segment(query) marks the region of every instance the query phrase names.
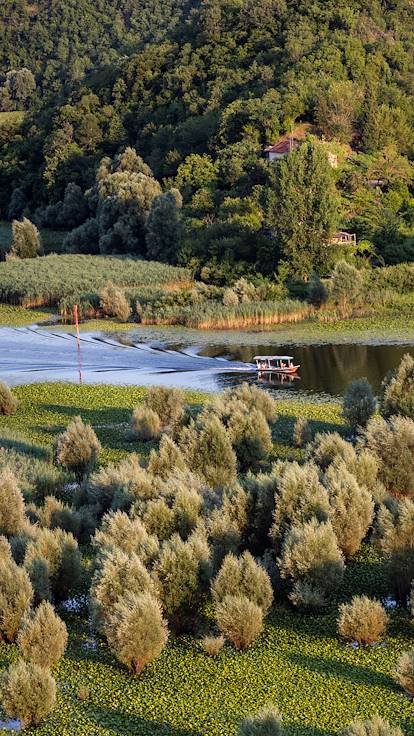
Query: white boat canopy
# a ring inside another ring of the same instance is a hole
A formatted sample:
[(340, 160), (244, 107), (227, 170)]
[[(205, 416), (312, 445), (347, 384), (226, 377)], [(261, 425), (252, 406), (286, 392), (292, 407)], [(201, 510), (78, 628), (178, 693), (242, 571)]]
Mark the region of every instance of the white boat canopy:
[(271, 356), (254, 356), (253, 360), (257, 361), (258, 360), (284, 360), (289, 361), (293, 360), (293, 356), (292, 356), (291, 356), (269, 355)]

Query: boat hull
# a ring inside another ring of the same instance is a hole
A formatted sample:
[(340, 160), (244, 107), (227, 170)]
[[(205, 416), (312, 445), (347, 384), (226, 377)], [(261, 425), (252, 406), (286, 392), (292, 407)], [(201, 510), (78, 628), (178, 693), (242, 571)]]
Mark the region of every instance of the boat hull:
[(272, 367), (268, 368), (257, 368), (258, 373), (279, 373), (283, 374), (288, 375), (296, 374), (300, 367), (300, 365), (294, 365), (296, 366), (291, 366), (287, 368), (276, 368)]

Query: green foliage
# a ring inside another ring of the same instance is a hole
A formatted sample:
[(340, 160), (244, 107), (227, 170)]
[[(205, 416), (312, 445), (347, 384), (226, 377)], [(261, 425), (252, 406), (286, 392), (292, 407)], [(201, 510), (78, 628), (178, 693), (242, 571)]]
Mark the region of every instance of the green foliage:
[(334, 303), (340, 307), (343, 313), (348, 309), (353, 306), (361, 299), (364, 281), (363, 276), (353, 265), (343, 261), (339, 261), (335, 266), (331, 279), (330, 286), (330, 295)]
[(242, 595), (227, 595), (220, 602), (216, 604), (215, 610), (218, 627), (222, 633), (234, 646), (237, 650), (243, 650), (247, 648), (255, 641), (262, 631), (263, 627), (263, 612), (261, 608), (247, 597)]
[(15, 413), (18, 405), (18, 401), (9, 388), (4, 382), (0, 381), (0, 415), (10, 415)]
[(127, 322), (131, 313), (131, 307), (122, 290), (112, 284), (108, 284), (100, 293), (100, 305), (105, 315), (108, 316), (117, 318), (120, 322)]
[(405, 354), (399, 366), (392, 376), (384, 382), (383, 387), (381, 405), (381, 412), (384, 417), (388, 418), (395, 414), (406, 416), (414, 420), (414, 360), (409, 354)]
[(288, 262), (292, 273), (302, 278), (309, 277), (313, 271), (320, 273), (325, 269), (328, 258), (329, 241), (333, 234), (337, 223), (339, 203), (331, 167), (323, 147), (314, 141), (308, 140), (280, 163), (276, 206), (270, 214), (270, 220), (273, 225), (283, 258)]
[(20, 719), (23, 728), (36, 726), (44, 720), (53, 708), (56, 700), (56, 684), (54, 679), (48, 671), (38, 665), (20, 660), (9, 668), (5, 674), (2, 682), (1, 695), (2, 708), (9, 717)]
[(17, 565), (7, 554), (0, 557), (0, 637), (9, 641), (13, 641), (20, 627), (22, 619), (30, 607), (33, 596), (33, 590), (28, 576), (25, 570)]
[(414, 421), (406, 417), (394, 416), (387, 423), (383, 418), (375, 417), (369, 421), (364, 435), (364, 440), (367, 447), (377, 460), (379, 465), (379, 477), (390, 495), (414, 497), (413, 455), (412, 451), (414, 440)]
[(216, 602), (220, 602), (227, 596), (234, 596), (241, 595), (246, 597), (260, 607), (265, 615), (268, 611), (272, 603), (273, 595), (271, 583), (268, 575), (264, 568), (257, 564), (250, 553), (246, 550), (240, 558), (236, 558), (233, 554), (229, 554), (225, 557), (218, 574), (214, 580), (212, 586), (212, 594), (213, 598)]
[(366, 378), (362, 378), (353, 380), (347, 387), (343, 399), (343, 409), (344, 417), (354, 432), (359, 428), (364, 428), (375, 411), (376, 407), (376, 402), (370, 384)]
[(342, 604), (339, 609), (338, 630), (339, 634), (350, 641), (356, 641), (364, 645), (378, 642), (384, 634), (389, 620), (385, 610), (379, 601), (371, 600), (366, 596), (354, 596), (352, 600), (349, 604)]
[(16, 220), (13, 221), (12, 228), (12, 243), (10, 252), (10, 256), (21, 259), (34, 258), (38, 255), (41, 248), (40, 238), (38, 229), (31, 221), (24, 217), (21, 222)]
[(354, 475), (348, 471), (343, 461), (329, 467), (325, 477), (325, 482), (328, 492), (331, 509), (330, 518), (339, 546), (347, 559), (358, 551), (372, 523), (374, 515), (374, 502), (370, 492), (364, 486), (360, 485)]
[(182, 230), (180, 219), (180, 208), (182, 203), (182, 199), (178, 190), (171, 190), (159, 195), (153, 199), (146, 223), (146, 240), (147, 254), (149, 259), (157, 260), (168, 263), (176, 263), (181, 244)]
[(79, 479), (92, 470), (97, 461), (101, 447), (100, 443), (93, 429), (90, 425), (84, 423), (81, 417), (77, 415), (69, 424), (66, 430), (56, 439), (56, 456), (59, 463), (68, 470), (75, 472)]
[(118, 659), (127, 666), (136, 675), (141, 673), (145, 666), (159, 655), (167, 643), (168, 631), (166, 623), (162, 617), (162, 610), (158, 601), (149, 593), (134, 594), (129, 592), (122, 597), (113, 608), (106, 627), (108, 642)]
[(56, 613), (50, 603), (42, 602), (37, 609), (25, 617), (18, 635), (17, 643), (24, 659), (44, 668), (50, 668), (60, 660), (64, 653), (66, 648), (68, 637), (66, 626)]
[(9, 536), (18, 534), (24, 527), (26, 518), (25, 515), (25, 507), (24, 500), (16, 479), (11, 470), (6, 469), (0, 472), (0, 533)]
[(217, 417), (212, 416), (207, 418), (202, 427), (198, 431), (192, 426), (182, 433), (182, 448), (187, 464), (195, 472), (201, 475), (212, 488), (229, 485), (236, 480), (236, 473), (237, 465), (236, 456), (232, 448), (231, 440), (224, 426)]
[(280, 715), (277, 707), (269, 705), (262, 708), (259, 712), (244, 719), (239, 725), (237, 731), (237, 736), (281, 736), (284, 732)]
[(410, 651), (403, 652), (396, 664), (395, 673), (395, 679), (399, 685), (400, 685), (412, 696), (414, 696), (414, 650), (408, 650)]
[[(33, 571), (33, 564), (35, 560), (44, 560), (47, 565), (50, 585), (53, 596), (56, 601), (65, 600), (70, 594), (75, 592), (79, 583), (81, 572), (81, 560), (78, 545), (72, 534), (58, 528), (53, 530), (45, 528), (39, 528), (33, 537), (28, 541), (24, 561), (24, 565), (28, 571)], [(46, 585), (42, 574), (42, 586)]]

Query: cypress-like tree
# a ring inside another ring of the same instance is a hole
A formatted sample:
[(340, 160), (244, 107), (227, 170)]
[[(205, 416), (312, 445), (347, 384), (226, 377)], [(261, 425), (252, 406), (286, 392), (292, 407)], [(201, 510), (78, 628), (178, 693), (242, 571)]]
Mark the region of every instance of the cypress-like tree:
[(178, 190), (173, 189), (154, 198), (152, 202), (146, 224), (146, 241), (148, 258), (174, 264), (176, 262), (181, 240), (181, 233), (180, 210), (182, 202), (181, 196)]

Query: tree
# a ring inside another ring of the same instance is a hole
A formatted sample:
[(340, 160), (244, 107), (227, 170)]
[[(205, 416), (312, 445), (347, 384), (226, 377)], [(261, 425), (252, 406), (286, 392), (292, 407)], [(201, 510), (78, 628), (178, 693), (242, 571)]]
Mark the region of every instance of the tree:
[(2, 707), (8, 717), (20, 719), (23, 728), (37, 725), (43, 721), (53, 708), (56, 700), (56, 684), (54, 679), (47, 670), (35, 664), (21, 660), (9, 667), (2, 679), (1, 701)]
[(331, 509), (330, 518), (339, 546), (347, 559), (357, 552), (371, 525), (374, 514), (374, 502), (370, 492), (363, 486), (359, 485), (354, 475), (348, 471), (345, 463), (341, 462), (330, 466), (325, 476), (325, 483), (328, 490)]
[(286, 579), (299, 580), (305, 580), (314, 587), (324, 592), (329, 592), (338, 585), (344, 575), (344, 561), (335, 536), (331, 522), (319, 523), (314, 517), (311, 521), (293, 526), (286, 535), (279, 563), (282, 577)]
[(0, 471), (0, 534), (10, 536), (19, 534), (22, 530), (26, 520), (24, 499), (16, 479), (12, 471), (6, 467), (4, 470)]
[(364, 428), (375, 411), (376, 407), (376, 403), (371, 386), (366, 378), (360, 378), (349, 383), (346, 389), (343, 400), (343, 414), (346, 420), (354, 432), (359, 428)]
[(64, 600), (75, 591), (79, 583), (81, 572), (81, 558), (78, 545), (72, 534), (59, 528), (54, 529), (38, 528), (35, 535), (29, 541), (27, 545), (24, 560), (24, 567), (30, 571), (35, 560), (44, 560), (47, 565), (51, 590), (56, 601)]
[(280, 245), (282, 256), (289, 264), (292, 273), (301, 278), (308, 278), (313, 271), (323, 273), (327, 269), (329, 257), (329, 242), (335, 230), (338, 218), (339, 202), (332, 171), (324, 147), (309, 139), (281, 162), (278, 174), (277, 199), (275, 210), (269, 217), (275, 237)]
[(277, 707), (269, 705), (263, 708), (255, 714), (249, 716), (240, 723), (237, 730), (237, 736), (282, 736), (284, 732), (280, 715)]
[(182, 421), (185, 411), (185, 394), (181, 389), (169, 388), (161, 386), (152, 386), (149, 390), (145, 398), (145, 405), (156, 413), (159, 418), (163, 429), (172, 429)]
[(327, 301), (328, 297), (328, 291), (325, 285), (317, 274), (314, 271), (311, 275), (308, 285), (308, 299), (309, 303), (318, 308), (319, 308)]
[(18, 104), (25, 104), (28, 99), (32, 95), (36, 88), (36, 82), (33, 74), (28, 68), (23, 68), (19, 69), (13, 69), (6, 73), (6, 86), (10, 94), (10, 98)]
[(22, 619), (29, 609), (33, 598), (33, 590), (28, 576), (25, 570), (17, 565), (12, 559), (2, 555), (0, 558), (0, 639), (5, 639), (13, 642), (20, 627)]
[(323, 89), (317, 98), (316, 107), (316, 116), (317, 122), (324, 134), (331, 138), (347, 143), (351, 140), (353, 133), (353, 126), (359, 113), (362, 99), (361, 89), (353, 82), (349, 81), (339, 81), (335, 80), (330, 82), (327, 89)]
[(363, 437), (365, 443), (368, 449), (378, 461), (379, 469), (379, 478), (383, 483), (388, 493), (397, 497), (402, 496), (414, 497), (414, 476), (413, 472), (414, 462), (414, 420), (401, 416), (392, 416), (388, 422), (380, 417), (374, 417), (369, 421)]
[(118, 659), (130, 669), (134, 675), (141, 673), (145, 666), (159, 655), (167, 643), (168, 631), (166, 623), (162, 616), (161, 604), (149, 592), (137, 594), (127, 592), (115, 605), (112, 612), (109, 616), (106, 631), (109, 645)]
[(53, 606), (48, 602), (43, 601), (36, 610), (26, 615), (18, 635), (17, 642), (21, 651), (23, 658), (43, 668), (51, 668), (63, 655), (67, 645), (68, 637), (66, 625), (55, 612)]
[(382, 391), (381, 412), (386, 419), (393, 415), (402, 415), (414, 419), (414, 360), (412, 356), (407, 353), (403, 357), (398, 368), (394, 372), (383, 384)]
[(8, 220), (20, 220), (26, 207), (27, 207), (28, 203), (24, 190), (20, 187), (16, 187), (13, 191), (11, 197), (7, 214)]
[(59, 203), (57, 218), (57, 224), (61, 227), (71, 230), (81, 225), (87, 220), (89, 213), (89, 209), (87, 201), (80, 186), (70, 181), (65, 189), (63, 202)]
[(211, 416), (206, 419), (203, 426), (198, 432), (192, 427), (182, 434), (182, 449), (188, 465), (193, 469), (195, 473), (200, 474), (212, 488), (228, 485), (235, 481), (237, 476), (237, 459), (232, 447), (231, 440), (224, 426), (217, 417)]
[(228, 431), (241, 468), (243, 470), (256, 467), (258, 463), (266, 459), (273, 447), (271, 432), (267, 421), (264, 415), (261, 411), (254, 409), (247, 411), (242, 403), (239, 408), (232, 412), (231, 416), (228, 423)]
[(223, 635), (238, 649), (242, 650), (248, 648), (257, 638), (263, 630), (263, 612), (261, 608), (248, 598), (242, 595), (227, 595), (220, 602), (216, 604), (215, 612), (218, 626)]
[(212, 584), (212, 593), (213, 599), (217, 602), (222, 601), (227, 595), (244, 595), (260, 607), (265, 615), (268, 611), (272, 603), (273, 595), (270, 579), (265, 569), (255, 562), (250, 552), (245, 551), (239, 559), (232, 554), (228, 554), (225, 558), (218, 574)]
[(331, 279), (330, 290), (330, 295), (332, 299), (341, 309), (345, 313), (348, 307), (355, 305), (362, 295), (363, 283), (363, 276), (355, 267), (345, 261), (339, 261), (335, 266)]
[(107, 635), (110, 619), (117, 604), (125, 594), (137, 595), (148, 593), (152, 597), (156, 596), (156, 587), (149, 573), (136, 553), (128, 554), (116, 548), (106, 552), (101, 560), (93, 578), (90, 593), (90, 601), (92, 614), (95, 625), (103, 634)]
[(66, 430), (56, 438), (56, 454), (58, 462), (67, 469), (75, 473), (80, 480), (91, 470), (97, 461), (101, 447), (100, 443), (92, 427), (88, 424), (84, 424), (80, 416), (76, 416), (69, 424)]
[(13, 221), (12, 226), (12, 241), (10, 255), (15, 257), (24, 259), (29, 258), (33, 258), (37, 256), (41, 248), (41, 244), (39, 232), (37, 228), (31, 221), (24, 217), (21, 222), (16, 220)]
[(145, 227), (146, 231), (146, 238), (147, 256), (151, 259), (169, 263), (176, 263), (181, 243), (181, 232), (180, 209), (182, 205), (182, 199), (178, 190), (173, 189), (158, 196), (153, 199), (146, 223)]
[(3, 381), (0, 381), (0, 415), (11, 415), (15, 413), (17, 409), (18, 405), (18, 401), (9, 388)]
[(385, 610), (379, 601), (369, 599), (367, 596), (354, 596), (349, 604), (342, 604), (339, 609), (338, 628), (339, 634), (349, 641), (356, 641), (364, 645), (378, 642), (385, 632), (387, 624), (389, 619)]

